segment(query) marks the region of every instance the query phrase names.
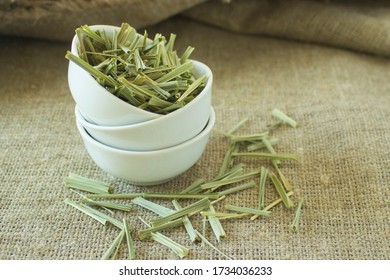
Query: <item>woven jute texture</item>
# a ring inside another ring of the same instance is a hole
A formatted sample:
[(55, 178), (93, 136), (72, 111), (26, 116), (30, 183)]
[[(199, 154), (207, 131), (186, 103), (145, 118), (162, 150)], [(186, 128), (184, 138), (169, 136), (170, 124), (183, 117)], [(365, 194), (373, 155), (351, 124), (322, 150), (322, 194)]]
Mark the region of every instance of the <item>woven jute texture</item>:
[[(283, 126), (271, 133), (280, 140), (275, 149), (281, 153), (296, 153), (299, 160), (282, 162), (281, 169), (295, 189), (295, 197), (305, 198), (297, 233), (292, 233), (289, 227), (294, 215), (294, 209), (287, 209), (281, 204), (273, 208), (270, 216), (251, 221), (248, 217), (221, 221), (227, 235), (220, 243), (216, 242), (209, 228), (206, 232), (207, 238), (224, 253), (235, 259), (389, 259), (389, 247), (390, 109), (390, 62), (387, 58), (323, 46), (240, 34), (204, 25), (181, 17), (177, 17), (148, 28), (149, 33), (177, 34), (177, 50), (182, 51), (188, 44), (196, 47), (193, 57), (208, 64), (214, 73), (214, 82), (212, 103), (216, 113), (216, 130), (226, 131), (246, 117), (250, 120), (236, 133), (243, 134), (257, 133), (274, 122), (270, 112), (277, 107), (301, 123), (298, 128)], [(67, 62), (63, 57), (70, 43), (52, 43), (45, 41), (2, 37), (0, 43), (0, 80), (1, 84), (0, 105), (0, 259), (99, 259), (118, 233), (118, 229), (110, 225), (104, 226), (64, 203), (65, 198), (80, 199), (65, 187), (62, 180), (71, 172), (112, 184), (116, 192), (178, 192), (197, 178), (212, 179), (218, 172), (228, 146), (227, 138), (214, 131), (202, 156), (192, 168), (172, 181), (153, 187), (136, 187), (109, 175), (96, 166), (87, 153), (75, 124), (74, 103), (67, 84)], [(137, 217), (148, 219), (156, 217), (153, 213), (135, 206), (129, 214), (117, 212), (113, 215), (119, 219), (127, 218), (133, 230), (137, 259), (179, 259), (176, 255), (164, 246), (150, 240), (138, 240), (137, 231), (146, 227)], [(191, 243), (183, 228), (177, 228), (164, 233), (191, 250), (186, 259), (224, 259), (221, 255), (207, 246)], [(229, 196), (214, 207), (219, 212), (225, 212), (224, 204), (252, 207), (257, 207), (257, 189), (251, 189)], [(247, 171), (269, 165), (267, 160), (241, 158)], [(269, 179), (266, 188), (266, 204), (278, 197)], [(202, 232), (202, 222), (200, 216), (192, 216), (193, 226)], [(125, 244), (119, 252), (119, 258), (125, 258), (127, 253)], [(152, 200), (171, 208), (170, 200)], [(182, 200), (183, 206), (191, 202)]]

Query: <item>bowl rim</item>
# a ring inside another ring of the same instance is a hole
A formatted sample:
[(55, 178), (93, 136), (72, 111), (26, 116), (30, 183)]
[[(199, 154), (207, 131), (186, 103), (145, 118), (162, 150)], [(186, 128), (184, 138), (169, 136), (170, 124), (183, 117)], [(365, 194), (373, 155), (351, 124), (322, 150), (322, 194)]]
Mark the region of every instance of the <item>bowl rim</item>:
[[(207, 89), (212, 86), (213, 79), (213, 75), (211, 69), (205, 64), (197, 60), (191, 59), (193, 66), (191, 70), (193, 71), (195, 68), (200, 67), (204, 69), (206, 73), (206, 85), (204, 89), (196, 96), (196, 98), (184, 106), (170, 113), (166, 114), (160, 114), (141, 109), (133, 105), (128, 103), (113, 95), (117, 99), (125, 104), (129, 105), (133, 109), (140, 113), (147, 114), (145, 115), (155, 116), (155, 118), (139, 123), (132, 124), (126, 125), (113, 125), (113, 127), (125, 126), (138, 125), (156, 120), (160, 118), (166, 117), (178, 111), (182, 111), (182, 109), (190, 105), (195, 101), (202, 95), (204, 95)], [(77, 49), (78, 38), (75, 34), (71, 43), (71, 53), (79, 57)], [(101, 28), (111, 28), (115, 29), (120, 30), (120, 27), (111, 25), (90, 25), (89, 27), (94, 30)], [(87, 79), (103, 89), (109, 93), (106, 89), (99, 84), (92, 76), (83, 70), (87, 74), (88, 78)], [(92, 125), (99, 126), (99, 125), (94, 124), (87, 122)], [(108, 124), (103, 127), (110, 127)], [(73, 63), (71, 60), (69, 63)]]
[(206, 125), (202, 131), (192, 138), (184, 142), (177, 145), (162, 149), (155, 150), (149, 151), (135, 151), (115, 148), (106, 145), (98, 141), (92, 137), (82, 125), (79, 120), (76, 120), (77, 127), (83, 139), (95, 146), (97, 146), (101, 149), (111, 152), (123, 154), (128, 155), (150, 155), (164, 153), (169, 153), (191, 145), (197, 142), (209, 134), (210, 134), (215, 124), (216, 118), (215, 110), (211, 106), (210, 115), (208, 121)]

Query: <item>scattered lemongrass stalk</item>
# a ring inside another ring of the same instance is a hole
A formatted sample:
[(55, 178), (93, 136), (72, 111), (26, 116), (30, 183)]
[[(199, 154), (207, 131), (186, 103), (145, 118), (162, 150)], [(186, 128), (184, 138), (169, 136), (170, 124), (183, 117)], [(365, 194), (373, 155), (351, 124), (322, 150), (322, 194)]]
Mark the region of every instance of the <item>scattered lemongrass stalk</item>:
[[(155, 241), (169, 248), (181, 258), (182, 258), (188, 255), (189, 251), (189, 249), (182, 245), (177, 243), (168, 237), (159, 232), (151, 232), (150, 234), (150, 238)], [(145, 220), (140, 217), (138, 217), (146, 226), (150, 227), (150, 226)]]
[(113, 209), (123, 211), (129, 212), (132, 208), (131, 205), (127, 205), (116, 203), (100, 201), (96, 201), (89, 199), (83, 199), (82, 202), (89, 205), (99, 206), (105, 208)]
[(147, 229), (141, 230), (138, 231), (138, 235), (141, 240), (142, 240), (148, 237), (153, 232), (157, 232), (168, 229), (176, 227), (183, 225), (183, 220), (181, 219), (175, 219), (177, 220), (170, 221), (166, 223), (156, 226), (152, 226)]
[[(191, 241), (194, 242), (198, 239), (198, 237), (195, 232), (192, 224), (188, 216), (183, 216), (183, 224), (189, 236)], [(182, 207), (177, 200), (173, 200), (172, 202), (176, 210), (178, 211), (183, 209)]]
[(113, 188), (109, 185), (103, 182), (87, 178), (73, 173), (69, 173), (68, 177), (64, 180), (65, 185), (70, 188), (76, 189), (92, 193), (100, 194), (105, 193), (111, 193), (113, 192)]
[(123, 226), (125, 233), (127, 241), (128, 250), (129, 254), (129, 258), (130, 260), (134, 260), (135, 258), (135, 253), (134, 242), (132, 238), (130, 233), (128, 224), (126, 219), (123, 219)]
[[(84, 204), (84, 205), (88, 205), (88, 203), (85, 203), (85, 201), (94, 201), (88, 198), (83, 194), (81, 193), (77, 190), (70, 188), (70, 192), (71, 191), (75, 193), (81, 197), (82, 197), (82, 200), (80, 201), (84, 202)], [(101, 205), (98, 206), (101, 207), (107, 211), (112, 214), (114, 214), (114, 212), (110, 209)]]
[(109, 222), (121, 229), (123, 228), (123, 226), (122, 222), (106, 214), (91, 207), (87, 206), (85, 206), (90, 212), (96, 215), (101, 217), (101, 218), (105, 219)]
[(251, 208), (238, 206), (232, 205), (227, 205), (224, 207), (228, 210), (243, 213), (245, 213), (257, 215), (262, 215), (267, 216), (271, 214), (271, 211), (266, 210), (262, 210)]
[[(269, 210), (277, 205), (283, 201), (281, 200), (283, 199), (279, 198), (277, 199), (271, 203), (269, 205), (265, 206), (263, 210)], [(253, 215), (251, 218), (251, 220), (253, 220), (257, 219), (260, 215)], [(293, 195), (294, 194), (293, 191), (291, 191), (287, 193), (288, 198), (289, 197)]]
[(202, 241), (213, 249), (220, 254), (226, 258), (230, 260), (231, 260), (233, 259), (221, 251), (216, 247), (209, 241), (207, 240), (205, 236), (200, 233), (196, 230), (195, 230), (198, 235), (202, 240)]
[(242, 175), (242, 172), (245, 165), (242, 163), (240, 163), (227, 170), (224, 170), (223, 174), (219, 175), (212, 180), (213, 182), (222, 180), (237, 176), (238, 175)]
[(239, 122), (227, 132), (228, 135), (232, 135), (234, 133), (245, 124), (248, 120), (248, 118), (245, 118), (243, 119)]
[(256, 157), (268, 159), (274, 159), (272, 160), (279, 159), (291, 159), (295, 160), (297, 159), (297, 155), (295, 154), (281, 154), (263, 153), (256, 153), (253, 152), (249, 153), (233, 153), (232, 156), (239, 156)]
[(219, 187), (242, 181), (249, 178), (259, 174), (259, 170), (255, 170), (257, 171), (254, 171), (247, 173), (231, 178), (228, 179), (211, 182), (206, 183), (202, 185), (201, 186), (202, 189), (215, 189)]
[[(148, 233), (148, 236), (153, 240), (169, 248), (181, 258), (182, 258), (188, 255), (189, 251), (190, 250), (186, 247), (174, 241), (170, 238), (164, 235), (160, 232), (155, 231), (157, 232), (152, 232)], [(138, 216), (138, 219), (150, 228), (152, 226), (147, 222), (143, 219), (143, 218)]]
[(214, 199), (218, 198), (218, 194), (189, 194), (167, 193), (123, 193), (121, 194), (88, 194), (87, 197), (90, 198), (105, 198), (110, 199), (108, 198), (117, 199), (130, 199), (138, 197), (147, 198), (173, 199), (196, 199), (207, 198)]
[(268, 135), (268, 132), (263, 132), (261, 133), (249, 135), (232, 135), (230, 136), (230, 140), (233, 142), (249, 142), (253, 141), (260, 140), (265, 136)]
[[(268, 136), (266, 136), (262, 138), (262, 142), (263, 142), (267, 150), (272, 154), (277, 154), (272, 145), (270, 141), (269, 140)], [(281, 164), (279, 159), (275, 159), (273, 162), (277, 165)]]
[[(206, 236), (207, 228), (207, 221), (208, 220), (204, 219), (202, 221), (202, 235), (205, 236)], [(204, 247), (205, 245), (205, 240), (203, 239), (201, 239), (201, 246)]]
[(175, 212), (175, 210), (171, 209), (155, 203), (151, 201), (145, 199), (141, 197), (137, 197), (132, 200), (132, 204), (133, 203), (144, 208), (149, 210), (159, 215), (160, 216), (166, 216)]
[(101, 224), (106, 225), (107, 221), (108, 220), (104, 218), (91, 212), (88, 208), (68, 198), (67, 198), (63, 201), (67, 204), (75, 208), (101, 223)]
[(273, 164), (277, 172), (283, 184), (283, 185), (287, 191), (291, 191), (293, 188), (293, 187), (288, 181), (276, 163)]
[[(225, 237), (226, 235), (226, 233), (221, 224), (219, 220), (216, 216), (208, 216), (208, 220), (215, 236), (218, 242), (220, 242), (221, 238)], [(211, 205), (210, 205), (207, 211), (213, 213), (215, 213), (215, 210), (213, 206)]]
[(293, 232), (297, 232), (299, 220), (301, 215), (301, 210), (303, 202), (303, 198), (301, 198), (298, 203), (298, 205), (296, 209), (294, 218), (290, 226), (290, 227)]
[[(263, 141), (259, 141), (261, 142), (255, 142), (247, 145), (247, 147), (246, 147), (248, 152), (252, 152), (263, 148), (266, 148), (266, 146)], [(278, 139), (276, 138), (269, 138), (268, 141), (271, 146), (273, 146), (277, 144), (278, 143)]]
[(168, 237), (158, 232), (152, 232), (151, 234), (151, 238), (155, 241), (169, 248), (181, 258), (183, 258), (187, 256), (189, 252), (189, 249), (186, 247), (174, 241)]
[(208, 198), (204, 198), (200, 200), (185, 207), (180, 210), (166, 216), (159, 218), (151, 220), (150, 222), (152, 226), (157, 226), (166, 223), (175, 219), (180, 218), (190, 213), (192, 213), (200, 211), (210, 206), (210, 202)]
[(275, 174), (274, 173), (270, 173), (270, 177), (280, 197), (287, 208), (291, 208), (293, 205), (293, 203), (287, 195), (285, 190), (282, 184)]
[(260, 175), (260, 179), (258, 193), (258, 209), (264, 209), (265, 201), (265, 187), (266, 181), (268, 174), (268, 169), (264, 168), (266, 167), (261, 167)]
[(186, 188), (179, 193), (182, 194), (192, 194), (196, 193), (201, 190), (200, 186), (206, 182), (205, 179), (201, 178), (199, 178), (192, 183)]
[(230, 145), (229, 146), (225, 154), (218, 176), (221, 176), (225, 174), (227, 169), (228, 169), (232, 162), (232, 154), (237, 148), (237, 143), (232, 142), (228, 144)]
[(106, 251), (101, 258), (101, 260), (104, 260), (115, 259), (116, 257), (117, 252), (122, 242), (125, 235), (125, 229), (122, 229), (119, 233)]
[(288, 124), (292, 127), (296, 128), (298, 125), (298, 123), (290, 117), (288, 116), (283, 112), (276, 108), (272, 110), (272, 115), (283, 122)]
[(255, 187), (256, 185), (254, 181), (250, 181), (250, 182), (242, 184), (238, 186), (231, 188), (227, 189), (223, 191), (218, 192), (218, 194), (221, 196), (225, 196), (234, 193), (251, 188)]
[(201, 216), (208, 217), (216, 217), (220, 220), (225, 219), (235, 218), (239, 218), (250, 215), (249, 213), (230, 213), (212, 212), (202, 211), (200, 212)]

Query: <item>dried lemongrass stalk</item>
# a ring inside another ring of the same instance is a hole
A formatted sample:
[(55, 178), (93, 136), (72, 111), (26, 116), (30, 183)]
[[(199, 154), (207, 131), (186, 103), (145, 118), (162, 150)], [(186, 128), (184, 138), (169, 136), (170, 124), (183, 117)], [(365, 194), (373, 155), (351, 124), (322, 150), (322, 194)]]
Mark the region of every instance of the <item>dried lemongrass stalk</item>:
[(214, 199), (219, 197), (219, 195), (210, 193), (211, 194), (189, 194), (167, 193), (123, 193), (121, 194), (88, 194), (87, 196), (88, 198), (92, 198), (123, 199), (130, 199), (138, 197), (147, 198), (173, 199), (194, 199), (207, 198)]
[(263, 153), (256, 153), (252, 152), (250, 153), (233, 153), (232, 156), (236, 156), (257, 157), (267, 159), (273, 159), (271, 160), (280, 159), (291, 159), (295, 160), (297, 159), (297, 155), (293, 154), (281, 154)]
[(280, 197), (287, 208), (291, 208), (293, 206), (293, 202), (291, 201), (284, 188), (282, 184), (274, 173), (270, 173), (270, 177)]
[(297, 232), (299, 220), (301, 215), (301, 210), (303, 202), (303, 198), (301, 198), (298, 203), (298, 206), (297, 206), (294, 218), (290, 226), (290, 227), (293, 232)]
[[(226, 235), (226, 233), (219, 220), (216, 216), (214, 216), (210, 215), (209, 217), (208, 215), (208, 220), (211, 227), (218, 242), (220, 242), (221, 238), (224, 238)], [(208, 212), (213, 213), (215, 213), (215, 210), (213, 206), (211, 204), (208, 209)]]
[[(198, 236), (197, 236), (193, 226), (188, 216), (186, 215), (182, 217), (183, 221), (183, 224), (189, 236), (191, 241), (194, 242), (198, 239)], [(176, 210), (178, 211), (183, 209), (182, 207), (177, 200), (173, 200), (172, 202)]]
[(281, 121), (288, 124), (292, 127), (296, 128), (298, 125), (298, 123), (294, 120), (278, 109), (277, 110), (276, 108), (272, 110), (272, 115)]
[(70, 188), (76, 189), (92, 193), (100, 194), (105, 193), (111, 193), (113, 192), (113, 188), (109, 185), (103, 182), (84, 177), (73, 173), (69, 173), (68, 177), (64, 180), (65, 185)]
[(197, 212), (202, 210), (210, 206), (210, 202), (207, 197), (202, 199), (185, 207), (180, 210), (176, 211), (173, 213), (163, 217), (151, 220), (150, 223), (154, 226), (162, 225), (163, 224), (178, 218), (180, 218), (191, 213)]
[(212, 248), (226, 258), (230, 260), (231, 260), (233, 259), (221, 251), (216, 247), (209, 241), (206, 238), (206, 237), (197, 231), (195, 230), (198, 235), (202, 240), (204, 243), (205, 244), (206, 244)]
[(127, 242), (129, 257), (130, 260), (134, 260), (135, 258), (135, 253), (134, 242), (132, 238), (130, 233), (128, 224), (126, 219), (123, 219), (123, 226), (125, 233)]
[[(265, 206), (263, 210), (269, 210), (277, 205), (283, 201), (281, 200), (283, 199), (279, 198), (277, 199), (271, 203), (269, 205)], [(257, 219), (260, 215), (253, 215), (251, 218), (251, 220), (253, 220)], [(286, 194), (289, 197), (293, 195), (294, 194), (293, 191), (291, 191)]]
[(69, 205), (75, 208), (91, 217), (104, 225), (107, 223), (107, 219), (104, 218), (92, 212), (86, 207), (68, 198), (66, 198), (64, 202)]
[(258, 198), (258, 209), (264, 209), (265, 201), (265, 188), (266, 180), (268, 175), (268, 171), (265, 167), (261, 167), (260, 175), (260, 179), (258, 193), (259, 193)]
[(227, 205), (224, 207), (228, 210), (243, 213), (245, 213), (257, 215), (262, 215), (267, 216), (271, 214), (271, 211), (266, 210), (262, 210), (251, 208), (238, 206), (232, 205)]
[(142, 207), (151, 211), (157, 214), (162, 217), (165, 216), (166, 216), (175, 212), (175, 210), (171, 209), (155, 203), (147, 200), (141, 197), (137, 197), (132, 200), (132, 203)]
[(116, 255), (125, 235), (125, 229), (122, 229), (106, 251), (101, 258), (101, 260), (105, 260), (114, 259), (116, 258)]

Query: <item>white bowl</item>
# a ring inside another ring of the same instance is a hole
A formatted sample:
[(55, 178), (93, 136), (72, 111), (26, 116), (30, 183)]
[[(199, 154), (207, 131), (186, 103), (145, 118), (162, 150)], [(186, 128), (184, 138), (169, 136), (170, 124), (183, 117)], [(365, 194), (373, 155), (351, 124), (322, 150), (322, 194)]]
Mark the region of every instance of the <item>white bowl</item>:
[[(69, 61), (68, 76), (68, 82), (72, 97), (85, 114), (85, 117), (91, 122), (102, 125), (124, 125), (138, 123), (161, 117), (163, 115), (150, 112), (131, 105), (115, 96), (106, 90), (87, 72), (71, 61)], [(108, 35), (112, 35), (114, 30), (120, 30), (119, 27), (104, 25), (94, 25), (89, 27), (93, 30), (105, 30)], [(77, 46), (79, 42), (77, 36), (74, 36), (71, 47), (71, 51), (74, 55), (78, 56)]]
[(108, 126), (96, 125), (90, 122), (81, 108), (76, 105), (75, 112), (77, 119), (93, 138), (106, 145), (116, 148), (137, 151), (146, 151), (162, 149), (180, 144), (190, 139), (202, 131), (206, 124), (210, 116), (211, 110), (212, 74), (210, 69), (202, 63), (194, 61), (194, 65), (198, 75), (206, 74), (207, 79), (206, 86), (200, 94), (192, 101), (183, 107), (160, 118), (137, 124), (120, 126)]
[(80, 122), (76, 121), (80, 133), (86, 148), (93, 161), (102, 169), (115, 177), (123, 179), (135, 185), (153, 185), (165, 182), (183, 173), (196, 163), (201, 156), (207, 144), (210, 134), (215, 123), (215, 111), (211, 109), (210, 117), (207, 125), (203, 131), (193, 138), (179, 145), (164, 149), (154, 151), (140, 152), (117, 149), (107, 146), (93, 139), (82, 126)]

